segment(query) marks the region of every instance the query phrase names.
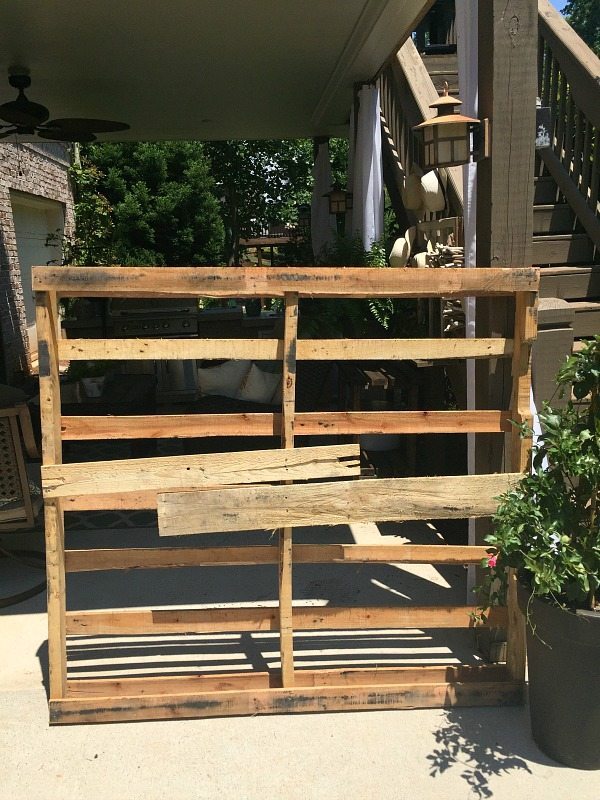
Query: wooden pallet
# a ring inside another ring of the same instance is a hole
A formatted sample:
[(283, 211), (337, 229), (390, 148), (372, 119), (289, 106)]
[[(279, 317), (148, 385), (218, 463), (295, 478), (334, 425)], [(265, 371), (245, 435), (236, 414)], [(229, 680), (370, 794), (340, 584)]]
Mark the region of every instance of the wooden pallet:
[[(496, 507), (496, 496), (518, 479), (528, 462), (527, 448), (511, 423), (529, 419), (530, 349), (535, 336), (538, 271), (531, 269), (457, 269), (431, 270), (348, 268), (45, 268), (34, 269), (40, 361), (40, 388), (48, 587), (50, 718), (52, 723), (66, 723), (354, 709), (426, 707), (512, 703), (521, 701), (525, 670), (524, 630), (511, 580), (507, 610), (499, 610), (496, 624), (506, 622), (508, 633), (507, 665), (304, 670), (294, 669), (293, 631), (472, 627), (471, 606), (412, 607), (294, 607), (292, 601), (293, 563), (479, 563), (486, 548), (459, 546), (293, 544), (293, 526), (389, 520), (490, 516)], [(59, 361), (82, 359), (170, 359), (209, 358), (281, 359), (283, 372), (282, 413), (99, 417), (60, 417)], [(295, 413), (296, 360), (511, 358), (513, 387), (510, 410)], [(286, 308), (283, 339), (111, 340), (60, 340), (57, 301), (61, 297), (282, 297)], [(302, 298), (515, 296), (513, 339), (424, 340), (297, 340), (298, 302)], [(270, 672), (88, 680), (67, 678), (67, 636), (194, 633), (226, 631), (278, 631), (282, 670)], [(66, 575), (77, 571), (278, 564), (279, 602), (275, 608), (148, 609), (144, 608), (66, 611)], [(359, 481), (358, 445), (295, 448), (295, 436), (373, 433), (433, 433), (505, 432), (512, 443), (510, 474)], [(132, 548), (64, 550), (64, 511), (94, 509), (158, 509), (160, 535), (278, 528), (278, 540), (269, 546)], [(63, 440), (269, 435), (280, 434), (283, 449), (73, 464), (62, 464)]]

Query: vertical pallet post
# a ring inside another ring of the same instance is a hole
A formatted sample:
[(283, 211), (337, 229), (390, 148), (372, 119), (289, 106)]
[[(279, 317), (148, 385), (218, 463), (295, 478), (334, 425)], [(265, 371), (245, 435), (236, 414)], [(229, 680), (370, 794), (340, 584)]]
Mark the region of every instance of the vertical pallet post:
[[(66, 591), (64, 545), (64, 516), (60, 500), (45, 499), (44, 503), (47, 579), (48, 647), (50, 694), (51, 699), (65, 698), (66, 693)], [(60, 426), (60, 399), (58, 345), (59, 320), (56, 292), (36, 293), (36, 321), (38, 341), (39, 366), (40, 409), (42, 432), (42, 457), (44, 466), (62, 463), (62, 448)]]
[[(527, 292), (521, 292), (516, 295), (514, 325), (514, 347), (512, 361), (512, 386), (511, 409), (512, 417), (515, 422), (531, 424), (530, 396), (531, 386), (531, 351), (537, 328), (537, 294)], [(507, 665), (513, 680), (524, 681), (525, 677), (526, 651), (525, 642), (525, 622), (518, 606), (517, 599), (516, 572), (510, 569), (509, 574), (507, 603), (508, 607)], [(512, 472), (523, 472), (528, 468), (530, 452), (529, 440), (521, 438), (518, 428), (512, 427), (510, 454)]]
[[(280, 530), (279, 539), (279, 612), (281, 671), (283, 687), (293, 686), (294, 682), (292, 605), (293, 596), (292, 583), (292, 527), (287, 527)], [(283, 449), (294, 448), (294, 431), (298, 313), (298, 293), (285, 293), (284, 338), (282, 380), (282, 417), (281, 440)]]

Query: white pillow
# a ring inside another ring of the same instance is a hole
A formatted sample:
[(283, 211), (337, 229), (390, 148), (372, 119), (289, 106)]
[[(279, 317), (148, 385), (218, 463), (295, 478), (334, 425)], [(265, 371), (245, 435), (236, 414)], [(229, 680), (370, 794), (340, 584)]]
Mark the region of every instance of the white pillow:
[(254, 362), (243, 381), (237, 394), (237, 399), (267, 404), (271, 403), (272, 399), (276, 392), (281, 382), (281, 375), (276, 373), (267, 373), (260, 370)]
[(249, 360), (231, 360), (217, 366), (198, 368), (197, 372), (199, 389), (202, 395), (217, 395), (232, 398), (236, 398), (242, 382), (247, 375), (253, 363)]

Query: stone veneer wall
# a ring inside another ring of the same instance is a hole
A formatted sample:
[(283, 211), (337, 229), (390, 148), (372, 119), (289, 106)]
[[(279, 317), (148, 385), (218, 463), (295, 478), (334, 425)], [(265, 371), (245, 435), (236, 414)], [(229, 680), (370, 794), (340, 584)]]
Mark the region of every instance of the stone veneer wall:
[(65, 237), (72, 236), (74, 229), (73, 195), (68, 175), (69, 150), (59, 143), (33, 145), (2, 143), (0, 147), (0, 330), (6, 376), (9, 382), (18, 382), (19, 378), (30, 373), (31, 365), (27, 335), (23, 293), (10, 197), (10, 189), (62, 203), (65, 215), (64, 226)]

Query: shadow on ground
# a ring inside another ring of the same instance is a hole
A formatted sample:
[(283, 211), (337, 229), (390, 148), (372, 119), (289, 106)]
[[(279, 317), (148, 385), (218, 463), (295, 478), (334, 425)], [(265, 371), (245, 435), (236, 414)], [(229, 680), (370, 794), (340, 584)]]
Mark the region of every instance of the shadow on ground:
[[(469, 789), (468, 796), (483, 800), (494, 797), (494, 792), (490, 784), (491, 779), (506, 777), (519, 771), (532, 772), (528, 762), (560, 768), (559, 764), (546, 757), (536, 746), (531, 737), (527, 706), (509, 710), (513, 712), (507, 719), (500, 708), (459, 708), (445, 710), (443, 722), (434, 733), (436, 745), (428, 757), (430, 775), (433, 779), (451, 770), (457, 770)], [(509, 718), (513, 724), (506, 724)]]

